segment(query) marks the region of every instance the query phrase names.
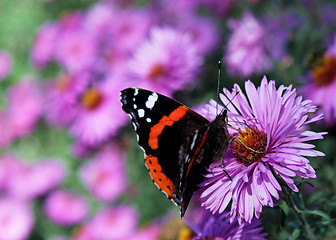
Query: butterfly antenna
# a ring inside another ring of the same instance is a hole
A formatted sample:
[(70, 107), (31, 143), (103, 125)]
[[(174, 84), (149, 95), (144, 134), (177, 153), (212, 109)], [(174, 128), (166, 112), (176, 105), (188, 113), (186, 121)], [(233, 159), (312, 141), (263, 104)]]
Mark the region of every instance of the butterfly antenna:
[(219, 98), (219, 88), (220, 84), (221, 72), (221, 62), (219, 59), (218, 64), (218, 68), (217, 83), (217, 88), (216, 95), (217, 99), (216, 110), (216, 115), (218, 115), (218, 104), (220, 99)]

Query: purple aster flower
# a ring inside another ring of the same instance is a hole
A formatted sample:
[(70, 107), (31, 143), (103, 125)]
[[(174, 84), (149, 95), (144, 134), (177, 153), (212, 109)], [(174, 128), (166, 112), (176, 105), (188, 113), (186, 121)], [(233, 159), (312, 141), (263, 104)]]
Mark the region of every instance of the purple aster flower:
[(16, 199), (2, 198), (0, 200), (0, 225), (1, 239), (20, 240), (28, 239), (30, 233), (34, 224), (34, 216), (32, 211), (30, 207), (27, 203), (17, 201)]
[(81, 73), (74, 75), (63, 73), (58, 79), (54, 80), (50, 80), (45, 86), (46, 97), (45, 98), (45, 116), (49, 124), (58, 126), (67, 127), (74, 120), (77, 115), (79, 110), (79, 106), (78, 99), (85, 90), (90, 80), (90, 74), (85, 73)]
[(254, 218), (250, 223), (245, 222), (240, 225), (236, 217), (232, 222), (228, 217), (228, 213), (224, 212), (221, 214), (213, 214), (203, 208), (194, 210), (191, 218), (185, 218), (185, 220), (193, 232), (189, 235), (189, 239), (192, 240), (214, 239), (215, 240), (230, 240), (237, 239), (246, 240), (250, 239), (259, 240), (266, 239), (267, 233), (262, 233), (263, 229), (261, 225), (261, 221)]
[(219, 30), (216, 23), (207, 18), (203, 18), (194, 16), (186, 18), (178, 24), (178, 28), (183, 32), (186, 32), (190, 34), (193, 42), (197, 48), (197, 52), (202, 55), (208, 54), (216, 48), (219, 42), (220, 38), (219, 34)]
[(52, 160), (44, 160), (31, 164), (27, 164), (21, 163), (13, 172), (9, 178), (6, 187), (6, 193), (18, 199), (29, 200), (46, 193), (48, 191), (55, 187), (63, 180), (65, 173), (65, 168), (60, 161)]
[(131, 75), (138, 81), (139, 86), (169, 95), (174, 91), (181, 89), (196, 79), (195, 75), (198, 71), (203, 60), (197, 53), (197, 48), (193, 42), (190, 34), (180, 32), (170, 28), (154, 28), (151, 32), (150, 39), (142, 44), (135, 53), (134, 57), (131, 61), (130, 66)]
[[(224, 92), (237, 108), (239, 112), (228, 101), (222, 94), (221, 99), (229, 109), (228, 115), (230, 126), (228, 127), (230, 135), (235, 138), (231, 144), (227, 153), (223, 158), (225, 172), (221, 165), (221, 161), (213, 163), (209, 168), (209, 172), (198, 193), (203, 206), (215, 213), (222, 213), (231, 201), (231, 209), (230, 213), (232, 221), (236, 215), (240, 223), (244, 220), (250, 223), (254, 215), (259, 218), (263, 206), (273, 206), (272, 196), (277, 199), (282, 188), (271, 169), (294, 191), (299, 191), (292, 178), (296, 176), (304, 178), (316, 178), (315, 172), (306, 156), (312, 157), (325, 156), (322, 152), (312, 149), (316, 146), (305, 142), (323, 138), (324, 133), (317, 133), (307, 130), (308, 124), (317, 121), (323, 117), (320, 115), (309, 119), (308, 114), (316, 111), (316, 107), (308, 100), (303, 100), (301, 96), (297, 96), (295, 88), (280, 86), (277, 90), (274, 81), (268, 82), (265, 76), (257, 89), (250, 80), (245, 83), (246, 96), (244, 95), (238, 85), (235, 85), (232, 93), (224, 88)], [(208, 108), (212, 114), (216, 115), (216, 104), (211, 104)], [(229, 180), (228, 174), (233, 180)]]
[(5, 51), (0, 51), (0, 80), (2, 80), (10, 73), (12, 66), (12, 59), (10, 55)]
[(129, 239), (136, 232), (136, 228), (138, 223), (138, 217), (136, 212), (133, 208), (126, 206), (117, 206), (119, 207), (101, 209), (96, 215), (81, 227), (74, 238), (75, 240), (96, 239), (109, 239), (118, 240)]
[(304, 85), (300, 90), (305, 97), (312, 100), (313, 104), (321, 106), (321, 111), (324, 115), (324, 119), (327, 124), (331, 125), (335, 124), (336, 120), (336, 103), (335, 99), (336, 85), (336, 35), (335, 33), (334, 44), (330, 45), (327, 51), (322, 59), (318, 63), (310, 73), (306, 77), (307, 84)]
[(72, 225), (78, 223), (84, 219), (88, 211), (88, 207), (87, 203), (83, 197), (72, 192), (64, 190), (57, 190), (48, 195), (45, 201), (44, 205), (44, 209), (45, 213), (48, 217), (50, 219), (54, 222), (61, 225)]
[(107, 147), (98, 155), (96, 159), (86, 163), (81, 167), (80, 172), (80, 177), (82, 181), (92, 194), (98, 199), (102, 201), (111, 201), (116, 199), (126, 189), (127, 185), (126, 175), (124, 163), (124, 157), (120, 152), (120, 151), (111, 147)]
[(95, 146), (105, 141), (110, 137), (117, 134), (120, 127), (127, 123), (127, 118), (120, 107), (119, 99), (119, 93), (125, 86), (126, 82), (120, 74), (115, 74), (109, 76), (104, 80), (96, 84), (92, 84), (81, 96), (77, 114), (70, 127), (70, 131), (77, 140), (89, 146)]
[(254, 73), (264, 71), (270, 69), (271, 65), (271, 58), (267, 55), (265, 45), (266, 33), (263, 27), (259, 21), (249, 12), (245, 12), (241, 20), (233, 20), (229, 21), (229, 27), (233, 32), (228, 42), (224, 58), (224, 62), (226, 63), (229, 73), (244, 76), (248, 76)]
[(34, 43), (33, 48), (32, 46), (31, 58), (34, 64), (39, 67), (43, 67), (53, 59), (54, 59), (54, 56), (55, 52), (54, 47), (56, 44), (57, 37), (59, 33), (59, 27), (57, 24), (53, 23), (47, 23), (42, 26), (38, 33)]

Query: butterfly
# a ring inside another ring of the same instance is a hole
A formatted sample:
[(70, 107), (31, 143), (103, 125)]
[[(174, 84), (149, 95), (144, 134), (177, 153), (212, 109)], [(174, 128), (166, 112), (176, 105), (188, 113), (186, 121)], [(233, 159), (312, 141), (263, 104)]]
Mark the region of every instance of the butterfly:
[(144, 150), (145, 160), (145, 164), (154, 183), (168, 198), (180, 207), (181, 218), (185, 214), (193, 193), (198, 189), (198, 185), (204, 180), (204, 176), (207, 172), (206, 168), (213, 162), (220, 160), (227, 149), (229, 144), (230, 138), (227, 128), (227, 110), (225, 109), (216, 116), (215, 120), (210, 121), (186, 106), (170, 98), (154, 92), (138, 88), (128, 88), (120, 91), (120, 97), (122, 108), (130, 117), (135, 129), (140, 147)]

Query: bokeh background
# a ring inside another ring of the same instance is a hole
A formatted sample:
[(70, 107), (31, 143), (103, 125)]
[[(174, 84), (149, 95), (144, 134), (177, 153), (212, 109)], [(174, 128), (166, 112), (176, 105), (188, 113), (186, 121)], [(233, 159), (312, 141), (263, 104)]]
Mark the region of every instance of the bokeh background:
[[(142, 87), (164, 94), (196, 108), (216, 98), (218, 60), (222, 60), (221, 87), (232, 88), (235, 82), (241, 86), (249, 79), (258, 86), (263, 76), (274, 79), (277, 85), (293, 86), (306, 99), (311, 99), (325, 115), (325, 119), (314, 125), (313, 129), (330, 133), (322, 140), (314, 143), (326, 156), (312, 159), (311, 163), (317, 172), (317, 179), (306, 181), (298, 179), (300, 192), (295, 198), (319, 238), (335, 239), (334, 227), (336, 178), (335, 144), (336, 102), (336, 3), (332, 0), (267, 1), (255, 0), (108, 0), (104, 1), (82, 0), (0, 0), (0, 238), (6, 240), (33, 239), (178, 239), (186, 225), (179, 217), (178, 209), (154, 186), (144, 165), (143, 153), (137, 145), (136, 137), (127, 115), (122, 112), (119, 100), (119, 91), (127, 87)], [(279, 200), (274, 208), (265, 208), (261, 217), (264, 230), (269, 239), (303, 239), (302, 229), (293, 215)]]

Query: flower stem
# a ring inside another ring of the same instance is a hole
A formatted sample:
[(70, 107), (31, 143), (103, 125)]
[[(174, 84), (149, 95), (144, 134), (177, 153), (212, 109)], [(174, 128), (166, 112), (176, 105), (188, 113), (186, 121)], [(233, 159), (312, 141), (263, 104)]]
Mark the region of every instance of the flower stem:
[(313, 240), (317, 240), (317, 239), (312, 230), (310, 226), (310, 225), (302, 214), (301, 214), (299, 209), (295, 203), (290, 193), (289, 191), (288, 193), (287, 186), (282, 185), (284, 196), (286, 197), (288, 205), (292, 210), (299, 220), (309, 236), (310, 239)]
[(282, 188), (282, 192), (289, 207), (294, 213), (299, 220), (301, 224), (305, 229), (308, 235), (311, 240), (317, 240), (317, 239), (312, 230), (309, 223), (308, 223), (306, 219), (301, 213), (301, 211), (296, 204), (291, 195), (291, 192), (288, 191), (288, 187), (287, 185), (281, 177), (276, 173), (274, 169), (270, 166), (270, 168), (273, 174), (276, 178), (280, 184)]

